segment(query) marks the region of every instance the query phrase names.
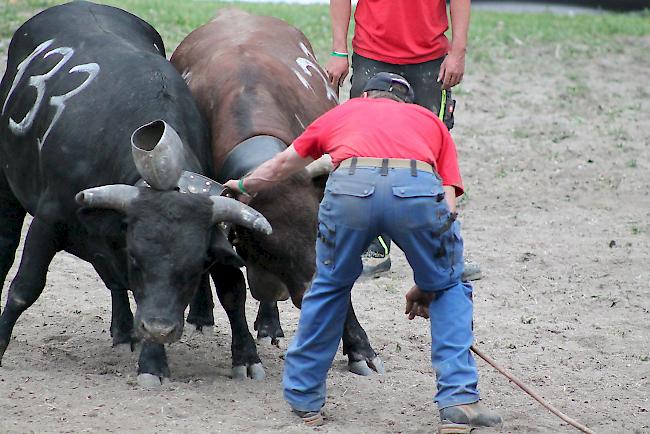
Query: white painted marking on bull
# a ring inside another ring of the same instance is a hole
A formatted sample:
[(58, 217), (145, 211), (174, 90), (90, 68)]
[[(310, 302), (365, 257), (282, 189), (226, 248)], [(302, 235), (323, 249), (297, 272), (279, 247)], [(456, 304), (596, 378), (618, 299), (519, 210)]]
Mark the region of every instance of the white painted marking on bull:
[[(32, 106), (20, 122), (16, 122), (13, 118), (9, 118), (9, 128), (15, 135), (25, 135), (31, 127), (43, 101), (45, 93), (46, 82), (62, 69), (74, 54), (74, 50), (70, 47), (58, 47), (46, 53), (43, 59), (56, 54), (63, 56), (53, 65), (49, 71), (44, 74), (31, 76), (27, 85), (36, 88), (36, 97)], [(63, 95), (53, 95), (50, 99), (50, 105), (57, 109), (42, 138), (38, 140), (39, 151), (41, 149), (47, 137), (64, 110), (66, 101), (80, 92), (87, 87), (100, 71), (99, 65), (95, 63), (89, 63), (72, 67), (68, 72), (70, 74), (79, 72), (88, 74), (87, 78), (76, 88)], [(54, 38), (42, 43), (25, 59), (18, 65), (17, 72), (2, 109), (2, 114), (4, 114), (9, 100), (32, 61), (54, 43)]]
[(187, 85), (189, 85), (192, 77), (192, 72), (188, 69), (186, 69), (181, 75)]
[[(312, 74), (308, 67), (310, 67), (316, 72), (322, 80), (325, 88), (328, 99), (338, 102), (338, 98), (336, 92), (331, 87), (328, 80), (320, 67), (319, 67), (315, 58), (311, 52), (303, 42), (299, 42), (299, 46), (308, 58), (301, 57), (297, 58), (296, 62), (307, 75), (311, 77)], [(305, 82), (304, 77), (299, 76), (304, 85)], [(311, 90), (315, 92), (313, 88)]]
[(306, 129), (306, 127), (299, 117), (298, 114), (294, 114), (295, 117), (303, 129)]
[(77, 88), (70, 91), (63, 95), (52, 96), (50, 99), (50, 105), (56, 108), (56, 112), (48, 128), (41, 139), (38, 142), (39, 149), (40, 151), (47, 137), (61, 115), (65, 108), (65, 102), (80, 92), (89, 85), (100, 72), (100, 66), (96, 63), (89, 63), (76, 66), (70, 69), (69, 74), (72, 74), (76, 72), (89, 74), (86, 78)]
[(308, 89), (312, 89), (309, 83), (302, 75), (298, 70), (294, 69), (292, 69), (295, 74), (301, 82), (305, 88), (306, 87)]
[(17, 71), (15, 76), (13, 82), (3, 106), (2, 110), (2, 114), (4, 114), (7, 104), (13, 92), (24, 74), (26, 69), (33, 59), (46, 49), (53, 43), (54, 39), (49, 40), (44, 42), (37, 46), (34, 51), (17, 66)]
[(45, 82), (60, 70), (67, 61), (71, 58), (74, 53), (71, 47), (60, 47), (52, 50), (43, 56), (44, 59), (53, 54), (63, 55), (61, 59), (45, 74), (30, 77), (28, 84), (36, 89), (37, 93), (36, 99), (33, 106), (19, 123), (15, 122), (11, 117), (9, 120), (9, 127), (12, 132), (17, 135), (23, 135), (28, 131), (32, 124), (39, 109), (43, 99), (45, 91)]

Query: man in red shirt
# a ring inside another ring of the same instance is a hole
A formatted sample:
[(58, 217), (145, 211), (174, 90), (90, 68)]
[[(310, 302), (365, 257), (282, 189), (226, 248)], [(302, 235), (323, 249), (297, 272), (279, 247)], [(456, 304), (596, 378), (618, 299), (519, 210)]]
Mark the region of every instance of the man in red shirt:
[[(350, 98), (358, 97), (367, 81), (380, 71), (392, 72), (403, 76), (412, 84), (416, 97), (414, 102), (434, 112), (451, 130), (454, 121), (453, 114), (455, 100), (451, 98), (451, 88), (463, 79), (470, 13), (470, 0), (451, 0), (450, 7), (452, 38), (451, 43), (445, 35), (448, 26), (446, 0), (359, 0), (354, 14), (355, 26), (353, 41), (352, 72)], [(348, 30), (351, 14), (351, 0), (330, 0), (330, 9), (332, 28), (332, 52), (326, 67), (332, 85), (337, 89), (341, 86), (349, 71), (348, 49)], [(383, 236), (371, 244), (366, 261), (367, 265), (365, 272), (369, 274), (388, 270), (390, 266), (389, 250), (390, 238)], [(481, 278), (481, 271), (477, 264), (466, 264), (463, 280), (475, 280)]]
[(413, 92), (408, 82), (397, 74), (380, 73), (367, 82), (362, 98), (356, 98), (334, 108), (317, 119), (287, 149), (261, 165), (246, 178), (228, 181), (225, 186), (240, 193), (253, 194), (295, 173), (328, 152), (336, 169), (330, 174), (320, 207), (317, 243), (317, 272), (311, 287), (302, 300), (301, 315), (296, 335), (286, 354), (283, 381), (285, 398), (297, 414), (310, 426), (324, 422), (320, 410), (325, 403), (327, 374), (341, 339), (352, 287), (362, 271), (361, 254), (379, 233), (387, 233), (404, 252), (413, 270), (415, 285), (406, 295), (406, 312), (411, 320), (417, 315), (431, 319), (431, 361), (437, 377), (436, 401), (440, 410), (442, 433), (465, 433), (475, 426), (493, 426), (501, 423), (501, 418), (479, 403), (477, 367), (469, 350), (473, 339), (471, 285), (460, 281), (463, 268), (463, 245), (455, 212), (457, 196), (464, 192), (457, 161), (455, 145), (443, 123), (428, 110), (413, 104)]

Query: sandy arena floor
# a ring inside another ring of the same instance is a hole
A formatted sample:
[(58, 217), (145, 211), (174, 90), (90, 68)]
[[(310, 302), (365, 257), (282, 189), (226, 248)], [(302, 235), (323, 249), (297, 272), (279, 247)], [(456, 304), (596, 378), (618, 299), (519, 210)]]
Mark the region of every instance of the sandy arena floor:
[[(650, 84), (648, 80), (650, 39), (629, 39), (624, 50), (597, 57), (586, 47), (518, 47), (501, 61), (468, 63), (466, 79), (457, 97), (457, 126), (453, 131), (468, 192), (461, 209), (467, 256), (481, 264), (485, 277), (475, 284), (475, 343), (561, 409), (600, 433), (650, 433)], [(280, 387), (283, 353), (294, 333), (299, 312), (286, 302), (280, 307), (286, 337), (280, 348), (259, 345), (268, 378), (262, 382), (230, 380), (230, 331), (225, 313), (217, 307), (215, 332), (203, 335), (187, 330), (182, 340), (167, 349), (173, 378), (155, 393), (141, 389), (134, 380), (137, 354), (111, 349), (109, 293), (88, 264), (61, 252), (52, 263), (43, 296), (20, 318), (0, 369), (0, 432), (235, 432), (300, 433), (306, 431), (288, 411)], [(358, 377), (346, 371), (346, 359), (339, 353), (330, 374), (327, 406), (328, 424), (317, 431), (325, 433), (433, 433), (439, 419), (432, 403), (434, 378), (429, 361), (429, 332), (424, 320), (408, 322), (402, 313), (404, 292), (411, 286), (411, 274), (402, 254), (395, 251), (392, 271), (384, 277), (356, 284), (354, 292), (355, 309), (388, 370), (384, 376)], [(506, 423), (503, 432), (524, 433), (574, 432), (481, 361), (481, 392), (486, 403), (500, 411)], [(249, 300), (248, 316), (251, 329), (257, 302)], [(6, 56), (7, 41), (2, 41), (2, 56)], [(4, 307), (9, 278), (1, 301)]]

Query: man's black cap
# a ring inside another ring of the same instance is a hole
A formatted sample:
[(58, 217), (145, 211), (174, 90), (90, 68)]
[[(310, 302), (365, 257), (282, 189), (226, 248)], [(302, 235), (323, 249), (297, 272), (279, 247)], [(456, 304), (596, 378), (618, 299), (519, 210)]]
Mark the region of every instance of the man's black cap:
[(408, 81), (403, 77), (397, 74), (386, 72), (380, 72), (367, 81), (367, 82), (363, 89), (363, 92), (375, 90), (382, 91), (388, 91), (408, 103), (414, 103), (414, 93), (412, 88)]

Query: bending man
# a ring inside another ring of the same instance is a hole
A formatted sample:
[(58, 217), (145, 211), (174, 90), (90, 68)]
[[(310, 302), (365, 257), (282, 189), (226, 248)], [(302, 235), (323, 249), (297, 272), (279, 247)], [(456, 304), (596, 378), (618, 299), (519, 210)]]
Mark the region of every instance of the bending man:
[(416, 285), (406, 294), (408, 318), (417, 316), (430, 317), (432, 342), (431, 359), (437, 378), (437, 392), (435, 396), (442, 420), (441, 433), (467, 432), (473, 426), (492, 426), (500, 423), (500, 417), (484, 408), (479, 402), (477, 367), (469, 350), (473, 339), (471, 285), (460, 281), (463, 270), (463, 246), (455, 213), (456, 199), (463, 191), (453, 140), (443, 123), (428, 110), (413, 104), (414, 95), (409, 83), (398, 74), (380, 73), (366, 83), (362, 98), (355, 98), (329, 111), (315, 121), (284, 151), (260, 166), (245, 179), (227, 181), (226, 186), (242, 193), (253, 194), (293, 174), (324, 154), (329, 153), (336, 168), (330, 175), (320, 207), (317, 246), (317, 273), (312, 285), (304, 296), (297, 333), (287, 352), (283, 381), (285, 398), (295, 412), (309, 425), (322, 424), (321, 407), (325, 404), (327, 374), (341, 339), (352, 286), (362, 271), (361, 254), (379, 233), (387, 233), (404, 252), (413, 270)]

